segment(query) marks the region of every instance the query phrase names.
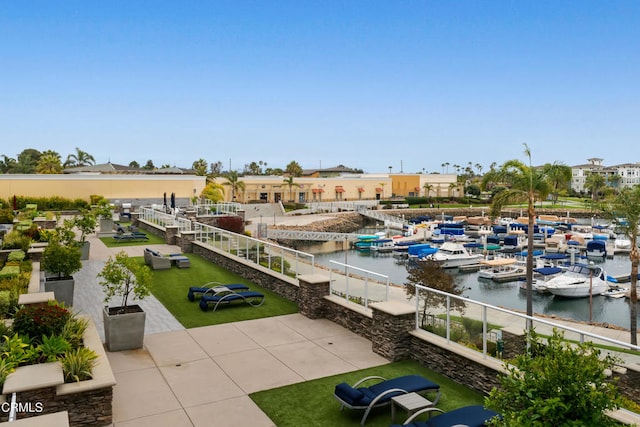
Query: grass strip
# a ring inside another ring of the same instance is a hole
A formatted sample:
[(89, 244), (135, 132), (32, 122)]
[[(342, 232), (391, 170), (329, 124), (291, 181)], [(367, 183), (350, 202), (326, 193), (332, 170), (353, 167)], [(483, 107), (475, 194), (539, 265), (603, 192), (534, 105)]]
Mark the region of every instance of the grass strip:
[[(346, 409), (340, 412), (340, 404), (333, 396), (334, 387), (341, 382), (352, 384), (365, 377), (375, 375), (390, 379), (401, 375), (417, 374), (425, 377), (441, 386), (442, 395), (437, 406), (445, 412), (464, 406), (484, 403), (484, 396), (480, 393), (470, 389), (434, 372), (414, 361), (401, 361), (362, 370), (355, 371), (250, 394), (250, 398), (261, 408), (278, 427), (320, 426), (332, 427), (337, 426), (358, 425), (364, 412)], [(390, 405), (372, 410), (366, 423), (367, 427), (388, 427), (391, 423)], [(406, 418), (406, 413), (398, 409), (396, 423), (402, 423)]]
[[(153, 270), (153, 276), (152, 293), (174, 316), (185, 328), (190, 328), (211, 325), (297, 313), (298, 309), (296, 304), (272, 292), (194, 254), (184, 254), (190, 259), (191, 267), (182, 269), (175, 267), (165, 270)], [(187, 297), (189, 286), (200, 286), (212, 280), (223, 284), (240, 283), (246, 284), (253, 291), (265, 294), (264, 304), (258, 307), (253, 307), (244, 303), (234, 303), (227, 306), (221, 306), (215, 311), (202, 311), (199, 307), (198, 300), (191, 302)], [(143, 258), (139, 256), (140, 262), (144, 262)]]

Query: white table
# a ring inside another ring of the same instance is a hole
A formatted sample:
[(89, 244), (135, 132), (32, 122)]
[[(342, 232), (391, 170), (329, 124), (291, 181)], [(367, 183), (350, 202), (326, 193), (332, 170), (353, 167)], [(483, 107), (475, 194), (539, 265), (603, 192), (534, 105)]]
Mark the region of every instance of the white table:
[(407, 411), (407, 416), (411, 415), (415, 412), (421, 409), (427, 408), (433, 405), (433, 402), (429, 400), (417, 393), (413, 392), (411, 393), (403, 394), (396, 396), (392, 397), (391, 402), (391, 413), (392, 423), (395, 423), (396, 417), (396, 405), (403, 409)]

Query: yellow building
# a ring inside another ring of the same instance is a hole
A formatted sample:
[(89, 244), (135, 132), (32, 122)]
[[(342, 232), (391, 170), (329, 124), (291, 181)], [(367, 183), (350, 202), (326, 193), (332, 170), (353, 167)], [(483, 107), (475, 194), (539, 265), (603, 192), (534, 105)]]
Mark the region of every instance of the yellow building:
[(460, 197), (463, 191), (462, 187), (458, 185), (456, 174), (402, 174), (391, 174), (390, 177), (392, 181), (392, 194), (396, 197)]
[(71, 199), (81, 199), (89, 201), (91, 195), (100, 195), (114, 202), (131, 203), (136, 206), (154, 203), (163, 203), (164, 194), (174, 193), (178, 204), (183, 205), (187, 204), (191, 197), (199, 195), (206, 184), (206, 178), (202, 176), (188, 175), (167, 175), (99, 174), (0, 174), (0, 198), (8, 200), (15, 196), (45, 197), (58, 196)]

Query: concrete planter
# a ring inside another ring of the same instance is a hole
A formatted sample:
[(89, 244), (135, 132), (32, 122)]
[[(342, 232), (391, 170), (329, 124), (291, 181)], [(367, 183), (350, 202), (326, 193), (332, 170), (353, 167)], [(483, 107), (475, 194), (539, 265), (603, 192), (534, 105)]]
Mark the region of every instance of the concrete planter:
[(51, 277), (47, 277), (47, 273), (45, 273), (45, 278), (44, 287), (46, 292), (54, 292), (55, 298), (58, 302), (64, 303), (65, 307), (73, 307), (73, 300), (75, 285), (74, 277), (64, 277), (60, 278), (56, 276)]
[(80, 260), (87, 260), (89, 259), (90, 251), (90, 242), (88, 241), (84, 241), (80, 247), (81, 256)]
[[(144, 337), (146, 314), (139, 305), (131, 305), (126, 307), (104, 307), (103, 311), (103, 315), (105, 338), (106, 345), (109, 351), (120, 351), (124, 350), (142, 348)], [(124, 313), (119, 311), (126, 309)]]
[(99, 222), (100, 226), (100, 232), (105, 233), (109, 233), (113, 231), (114, 229), (114, 222), (112, 218), (101, 218)]

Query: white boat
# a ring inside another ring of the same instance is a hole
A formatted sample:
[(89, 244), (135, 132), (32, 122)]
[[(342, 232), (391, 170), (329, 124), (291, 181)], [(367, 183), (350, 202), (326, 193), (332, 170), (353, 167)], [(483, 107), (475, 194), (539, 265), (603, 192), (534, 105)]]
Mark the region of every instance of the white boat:
[(612, 298), (624, 298), (626, 295), (630, 290), (630, 288), (626, 287), (612, 286), (604, 293), (603, 294), (604, 296)]
[(395, 243), (393, 239), (387, 238), (382, 238), (372, 242), (371, 246), (368, 248), (372, 251), (383, 252), (390, 252), (394, 250)]
[(619, 235), (615, 237), (614, 242), (614, 248), (617, 250), (630, 250), (631, 248), (631, 241), (628, 237), (621, 235)]
[(575, 264), (570, 266), (561, 274), (546, 282), (546, 289), (555, 296), (571, 298), (578, 298), (600, 295), (604, 293), (608, 290), (610, 285), (602, 267), (595, 265)]
[[(533, 272), (532, 291), (540, 293), (548, 293), (546, 286), (548, 281), (561, 274), (564, 270), (563, 268), (555, 266), (543, 266), (534, 268)], [(520, 282), (520, 289), (526, 292), (527, 288), (527, 284), (526, 279)]]
[(505, 282), (519, 280), (526, 276), (526, 268), (514, 258), (496, 258), (489, 260), (480, 260), (481, 267), (477, 277), (484, 279), (489, 279), (498, 282)]
[(477, 264), (484, 258), (482, 254), (474, 254), (468, 251), (466, 247), (460, 243), (450, 242), (445, 242), (439, 247), (438, 251), (430, 256), (430, 258), (440, 263), (443, 268), (454, 268), (466, 265)]

